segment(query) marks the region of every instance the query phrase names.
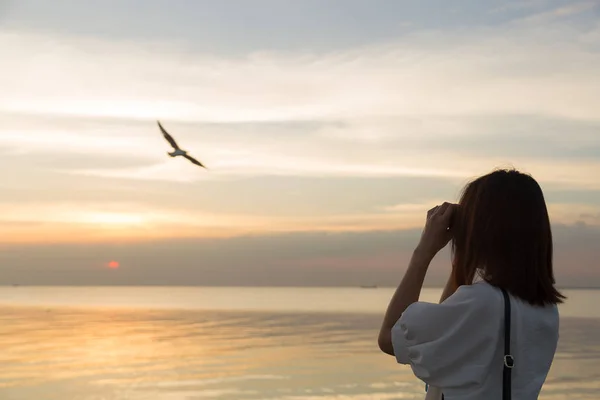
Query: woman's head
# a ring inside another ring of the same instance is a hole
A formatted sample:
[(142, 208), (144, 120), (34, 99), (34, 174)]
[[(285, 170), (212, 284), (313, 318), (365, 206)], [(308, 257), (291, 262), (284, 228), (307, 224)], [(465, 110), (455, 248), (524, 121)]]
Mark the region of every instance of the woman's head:
[(504, 288), (516, 296), (530, 303), (539, 305), (560, 303), (564, 298), (554, 287), (552, 234), (547, 209), (541, 188), (532, 177), (514, 170), (496, 170), (469, 183), (463, 190), (455, 220), (452, 225), (453, 277), (456, 285), (471, 284), (477, 274), (492, 285)]

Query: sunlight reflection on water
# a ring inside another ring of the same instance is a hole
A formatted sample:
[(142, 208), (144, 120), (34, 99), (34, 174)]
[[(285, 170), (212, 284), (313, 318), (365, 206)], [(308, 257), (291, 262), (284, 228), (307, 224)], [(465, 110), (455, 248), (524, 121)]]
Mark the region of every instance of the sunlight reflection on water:
[[(0, 313), (0, 395), (1, 399), (95, 400), (196, 399), (329, 400), (424, 399), (423, 384), (415, 378), (408, 367), (400, 366), (377, 350), (376, 337), (382, 312), (332, 314), (278, 309), (274, 312), (167, 309), (119, 308), (86, 307), (74, 308), (46, 304), (42, 306), (1, 306)], [(563, 317), (561, 321), (561, 339), (557, 355), (541, 399), (595, 399), (600, 386), (600, 337), (600, 319)], [(350, 289), (357, 304), (378, 291)], [(322, 299), (331, 296), (331, 292), (314, 296)], [(186, 296), (173, 294), (177, 301)], [(71, 293), (72, 304), (77, 296)], [(63, 292), (63, 301), (69, 297)]]

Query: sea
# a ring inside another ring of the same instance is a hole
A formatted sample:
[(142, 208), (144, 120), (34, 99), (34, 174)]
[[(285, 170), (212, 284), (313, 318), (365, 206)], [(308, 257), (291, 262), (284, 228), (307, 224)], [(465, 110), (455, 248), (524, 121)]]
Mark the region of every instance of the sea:
[[(393, 358), (380, 352), (376, 344), (379, 325), (394, 288), (198, 287), (0, 287), (0, 400), (367, 400), (424, 399), (424, 383), (414, 377), (409, 367), (397, 364)], [(573, 289), (563, 291), (569, 298), (561, 308), (560, 340), (556, 356), (540, 398), (547, 400), (600, 399), (600, 289)], [(423, 289), (421, 300), (437, 302), (442, 289)]]

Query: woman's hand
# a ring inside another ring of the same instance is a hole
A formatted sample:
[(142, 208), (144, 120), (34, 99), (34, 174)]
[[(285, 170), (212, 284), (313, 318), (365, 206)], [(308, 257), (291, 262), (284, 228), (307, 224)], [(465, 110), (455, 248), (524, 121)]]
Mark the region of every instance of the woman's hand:
[(448, 243), (452, 236), (449, 230), (450, 224), (457, 205), (448, 203), (431, 209), (427, 215), (427, 221), (420, 242), (412, 256), (407, 269), (402, 280), (390, 302), (384, 318), (378, 339), (379, 348), (387, 354), (394, 355), (391, 330), (409, 305), (419, 300), (420, 293), (423, 285), (426, 273), (431, 261), (438, 251), (442, 249)]
[(428, 211), (426, 224), (424, 229), (417, 249), (426, 255), (433, 258), (440, 250), (446, 246), (452, 237), (452, 233), (450, 229), (452, 218), (459, 205), (445, 202), (441, 206), (437, 206)]
[[(378, 342), (380, 349), (387, 354), (394, 355), (394, 351), (391, 330), (409, 305), (419, 300), (421, 290), (429, 264), (437, 252), (447, 245), (452, 236), (450, 229), (452, 217), (458, 206), (455, 204), (445, 203), (432, 209), (427, 213), (427, 221), (419, 244), (412, 257), (402, 280), (389, 304), (379, 333)], [(444, 291), (446, 295), (455, 289), (451, 286)]]

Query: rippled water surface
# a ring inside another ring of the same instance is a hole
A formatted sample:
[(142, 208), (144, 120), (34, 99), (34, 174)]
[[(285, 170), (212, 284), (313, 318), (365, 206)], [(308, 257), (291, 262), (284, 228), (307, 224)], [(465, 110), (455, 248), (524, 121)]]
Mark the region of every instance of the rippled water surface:
[[(351, 400), (424, 399), (423, 384), (414, 377), (408, 367), (397, 365), (391, 357), (381, 354), (376, 347), (376, 335), (383, 311), (393, 291), (387, 289), (219, 288), (1, 288), (0, 297), (0, 399), (44, 400), (239, 399)], [(600, 291), (569, 291), (571, 305), (561, 308), (561, 337), (557, 356), (540, 399), (597, 399), (600, 386), (600, 320), (592, 306), (600, 302)], [(431, 288), (424, 293), (424, 298), (434, 300), (440, 292)]]

